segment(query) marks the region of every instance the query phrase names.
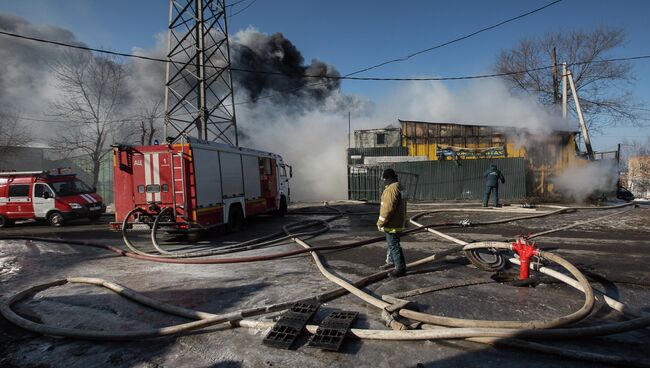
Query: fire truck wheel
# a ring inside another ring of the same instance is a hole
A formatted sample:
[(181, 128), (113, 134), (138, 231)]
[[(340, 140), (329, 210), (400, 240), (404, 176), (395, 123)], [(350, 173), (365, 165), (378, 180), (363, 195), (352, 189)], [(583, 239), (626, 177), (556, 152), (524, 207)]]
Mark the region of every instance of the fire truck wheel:
[(12, 225), (13, 223), (14, 222), (1, 215), (0, 216), (0, 228), (4, 228)]
[(238, 205), (232, 205), (230, 209), (228, 222), (226, 227), (229, 232), (237, 232), (241, 230), (243, 225), (244, 219), (243, 213), (241, 209)]
[(59, 212), (56, 211), (49, 213), (47, 219), (50, 225), (57, 227), (59, 227), (63, 225), (64, 221), (63, 215)]

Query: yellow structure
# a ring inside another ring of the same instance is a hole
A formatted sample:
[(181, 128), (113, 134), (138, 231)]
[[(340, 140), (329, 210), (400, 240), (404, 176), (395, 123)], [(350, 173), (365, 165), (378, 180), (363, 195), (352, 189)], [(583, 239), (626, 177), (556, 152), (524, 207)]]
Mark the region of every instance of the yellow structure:
[(408, 121), (400, 120), (402, 135), (402, 145), (408, 148), (409, 156), (425, 156), (430, 160), (448, 160), (490, 158), (525, 158), (529, 163), (530, 177), (532, 178), (531, 189), (532, 194), (542, 196), (553, 192), (552, 178), (566, 169), (583, 164), (587, 162), (579, 153), (576, 142), (577, 132), (555, 131), (549, 134), (536, 134), (524, 129), (509, 127), (501, 127)]

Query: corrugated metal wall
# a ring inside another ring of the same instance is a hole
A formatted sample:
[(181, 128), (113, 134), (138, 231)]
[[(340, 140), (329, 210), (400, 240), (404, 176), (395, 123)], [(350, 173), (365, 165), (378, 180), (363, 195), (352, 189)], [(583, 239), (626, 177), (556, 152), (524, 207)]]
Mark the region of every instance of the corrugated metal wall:
[(499, 187), (500, 198), (507, 199), (518, 199), (525, 198), (528, 191), (526, 160), (522, 158), (506, 158), (502, 159), (485, 159), (450, 161), (401, 162), (388, 165), (353, 165), (348, 167), (348, 198), (356, 200), (378, 201), (382, 190), (381, 173), (385, 168), (390, 167), (397, 172), (401, 182), (409, 197), (416, 200), (457, 199), (482, 199), (485, 186), (483, 174), (493, 163), (497, 165), (506, 178), (506, 183)]

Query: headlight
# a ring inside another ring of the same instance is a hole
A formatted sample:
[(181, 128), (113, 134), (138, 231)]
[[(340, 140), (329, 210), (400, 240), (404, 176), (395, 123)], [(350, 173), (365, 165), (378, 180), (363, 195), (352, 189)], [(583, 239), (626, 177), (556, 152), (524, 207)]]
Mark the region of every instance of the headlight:
[(73, 209), (81, 209), (82, 207), (83, 206), (78, 203), (75, 202), (69, 203), (69, 206)]

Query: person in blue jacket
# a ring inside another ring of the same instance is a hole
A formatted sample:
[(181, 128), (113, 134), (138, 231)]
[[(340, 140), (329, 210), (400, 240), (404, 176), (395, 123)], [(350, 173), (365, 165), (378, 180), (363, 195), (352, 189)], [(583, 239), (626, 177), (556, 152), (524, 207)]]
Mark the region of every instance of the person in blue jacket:
[(487, 207), (490, 195), (493, 191), (494, 195), (494, 205), (499, 208), (499, 199), (498, 190), (499, 180), (502, 184), (505, 183), (505, 177), (495, 164), (492, 164), (490, 168), (483, 174), (486, 179), (486, 186), (483, 199), (483, 207)]

